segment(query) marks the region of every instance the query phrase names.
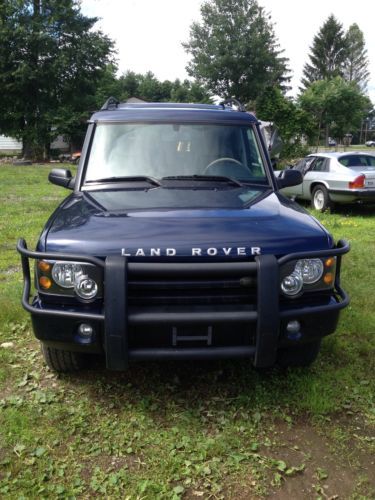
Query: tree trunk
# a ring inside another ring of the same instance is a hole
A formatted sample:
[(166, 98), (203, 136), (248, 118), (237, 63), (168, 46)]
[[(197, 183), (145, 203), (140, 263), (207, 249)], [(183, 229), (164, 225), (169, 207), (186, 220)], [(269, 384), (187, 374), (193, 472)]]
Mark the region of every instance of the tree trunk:
[(22, 157), (23, 159), (32, 160), (33, 158), (33, 149), (32, 144), (31, 142), (24, 138), (22, 144)]

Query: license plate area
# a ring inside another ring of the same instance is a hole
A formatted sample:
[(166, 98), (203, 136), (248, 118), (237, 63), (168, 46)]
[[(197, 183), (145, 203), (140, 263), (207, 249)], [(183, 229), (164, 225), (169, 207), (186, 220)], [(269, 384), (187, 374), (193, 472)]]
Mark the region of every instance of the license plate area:
[[(189, 336), (193, 337), (191, 341), (177, 341), (177, 345), (173, 346), (174, 333), (173, 326), (160, 325), (156, 326), (130, 326), (129, 331), (129, 348), (175, 348), (210, 347), (220, 347), (245, 345), (255, 345), (256, 323), (243, 323), (239, 322), (234, 329), (232, 324), (228, 324), (212, 325), (211, 344), (207, 343), (211, 340), (207, 338), (209, 333), (207, 325), (195, 325), (187, 326), (178, 325), (176, 334), (178, 337), (183, 336)], [(205, 340), (199, 340), (201, 336)]]
[(172, 327), (172, 345), (175, 347), (191, 346), (193, 342), (196, 346), (197, 343), (206, 346), (212, 346), (212, 340), (213, 326), (199, 326), (201, 327), (194, 326), (180, 326), (178, 327)]

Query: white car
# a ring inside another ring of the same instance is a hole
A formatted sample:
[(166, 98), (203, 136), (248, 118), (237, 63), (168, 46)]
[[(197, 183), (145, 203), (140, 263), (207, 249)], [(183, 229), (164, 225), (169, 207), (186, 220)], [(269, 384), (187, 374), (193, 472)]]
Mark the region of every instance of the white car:
[(375, 147), (375, 142), (374, 140), (370, 140), (368, 141), (364, 144), (368, 147)]
[[(311, 200), (312, 207), (320, 211), (325, 211), (336, 203), (351, 203), (360, 201), (370, 203), (375, 203), (375, 155), (360, 152), (328, 153), (311, 154), (290, 168), (301, 171), (303, 178), (302, 184), (282, 189), (281, 192), (287, 196), (296, 199)], [(279, 172), (274, 173), (279, 176)]]

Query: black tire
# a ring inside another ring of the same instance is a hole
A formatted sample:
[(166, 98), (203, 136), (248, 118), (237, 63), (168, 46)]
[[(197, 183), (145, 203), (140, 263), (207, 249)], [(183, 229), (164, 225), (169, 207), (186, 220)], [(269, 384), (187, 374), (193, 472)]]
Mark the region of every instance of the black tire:
[(324, 185), (319, 184), (314, 187), (312, 191), (311, 204), (313, 209), (323, 212), (333, 208), (333, 204), (330, 199), (328, 191)]
[(279, 350), (277, 362), (279, 366), (286, 367), (306, 367), (312, 364), (316, 359), (320, 351), (321, 339), (314, 341), (298, 345), (287, 347)]
[(80, 370), (85, 367), (86, 363), (85, 357), (82, 353), (72, 352), (54, 348), (47, 346), (42, 343), (41, 346), (42, 351), (45, 361), (50, 369), (56, 372), (62, 373), (75, 372)]

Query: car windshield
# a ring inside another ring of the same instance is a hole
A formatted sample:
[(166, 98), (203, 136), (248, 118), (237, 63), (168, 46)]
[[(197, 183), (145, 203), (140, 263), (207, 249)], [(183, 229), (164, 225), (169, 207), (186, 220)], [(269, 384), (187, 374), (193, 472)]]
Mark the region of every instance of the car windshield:
[(263, 160), (252, 128), (245, 126), (205, 124), (179, 124), (105, 123), (97, 124), (86, 169), (85, 183), (125, 181), (127, 177), (161, 179), (168, 177), (176, 181), (185, 181), (190, 182), (198, 176), (206, 176), (213, 181), (214, 176), (221, 176), (248, 182), (267, 183)]
[(339, 160), (340, 163), (345, 166), (349, 168), (356, 167), (362, 167), (375, 166), (375, 156), (365, 155), (351, 155), (349, 156), (341, 157)]

